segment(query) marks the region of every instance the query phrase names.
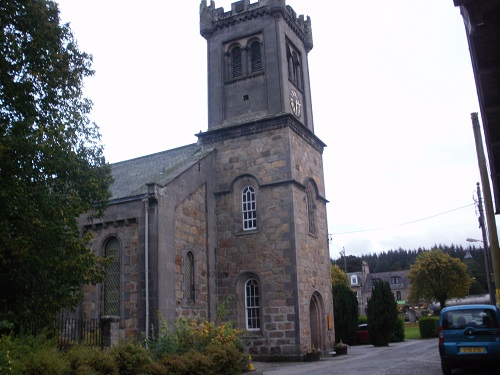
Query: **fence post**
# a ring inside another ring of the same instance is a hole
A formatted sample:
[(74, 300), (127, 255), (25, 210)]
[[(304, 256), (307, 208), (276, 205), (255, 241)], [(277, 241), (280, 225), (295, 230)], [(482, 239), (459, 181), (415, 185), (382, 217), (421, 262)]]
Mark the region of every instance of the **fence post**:
[(120, 317), (113, 315), (107, 315), (101, 317), (102, 335), (102, 345), (105, 349), (105, 347), (111, 347), (117, 345), (119, 342), (119, 325)]

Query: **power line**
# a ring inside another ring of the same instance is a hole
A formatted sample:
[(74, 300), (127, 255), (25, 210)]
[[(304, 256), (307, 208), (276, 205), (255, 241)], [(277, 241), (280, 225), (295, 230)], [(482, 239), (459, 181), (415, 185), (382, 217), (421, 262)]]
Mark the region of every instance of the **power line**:
[(472, 203), (467, 205), (434, 215), (423, 218), (408, 222), (400, 224), (389, 226), (378, 228), (369, 229), (353, 231), (332, 233), (332, 235), (336, 235), (349, 234), (376, 231), (403, 226), (415, 223), (433, 218), (439, 216), (453, 212), (459, 210), (475, 205), (475, 203)]

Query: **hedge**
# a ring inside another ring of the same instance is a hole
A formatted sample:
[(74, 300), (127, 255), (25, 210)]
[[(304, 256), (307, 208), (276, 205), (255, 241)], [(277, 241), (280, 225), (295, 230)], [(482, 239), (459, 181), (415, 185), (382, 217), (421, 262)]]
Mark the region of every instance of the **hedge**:
[(438, 337), (438, 327), (439, 317), (432, 316), (430, 317), (421, 317), (419, 320), (419, 329), (421, 338), (434, 338)]

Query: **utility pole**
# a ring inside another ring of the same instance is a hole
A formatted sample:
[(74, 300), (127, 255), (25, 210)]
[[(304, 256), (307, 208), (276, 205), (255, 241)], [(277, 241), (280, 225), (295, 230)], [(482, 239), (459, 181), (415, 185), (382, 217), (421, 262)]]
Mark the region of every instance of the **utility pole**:
[(484, 217), (483, 207), (481, 193), (480, 184), (478, 181), (477, 184), (478, 206), (479, 212), (479, 224), (481, 228), (482, 232), (482, 237), (483, 241), (485, 263), (486, 273), (487, 278), (488, 290), (490, 297), (490, 304), (496, 304), (496, 299), (494, 291), (494, 287), (492, 284), (491, 275), (492, 275), (490, 254)]
[(486, 215), (491, 253), (492, 268), (495, 282), (496, 299), (497, 303), (500, 299), (500, 252), (494, 211), (489, 180), (483, 146), (480, 127), (478, 117), (478, 113), (474, 111), (471, 115), (473, 131), (475, 139), (476, 148), (483, 192)]
[(344, 259), (344, 270), (347, 276), (347, 267), (346, 262), (345, 247), (343, 247), (343, 249), (340, 253), (342, 257), (343, 255)]

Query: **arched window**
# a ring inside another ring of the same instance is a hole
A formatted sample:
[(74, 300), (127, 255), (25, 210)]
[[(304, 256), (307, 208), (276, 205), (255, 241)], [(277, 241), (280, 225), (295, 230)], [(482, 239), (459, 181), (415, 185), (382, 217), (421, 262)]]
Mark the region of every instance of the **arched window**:
[(104, 251), (105, 257), (109, 258), (110, 262), (106, 270), (104, 285), (104, 315), (120, 315), (120, 245), (119, 241), (115, 236), (106, 242)]
[(258, 72), (262, 70), (261, 45), (259, 41), (255, 41), (250, 44), (251, 61), (251, 72), (253, 73)]
[(245, 284), (245, 307), (246, 329), (249, 330), (260, 330), (260, 293), (258, 281), (254, 279), (249, 279)]
[(242, 210), (243, 230), (251, 230), (257, 228), (257, 220), (256, 201), (255, 190), (252, 186), (248, 186), (243, 189), (242, 194)]
[(243, 75), (242, 64), (242, 52), (240, 47), (236, 45), (231, 51), (232, 78), (237, 78), (242, 76)]
[(316, 218), (315, 207), (314, 197), (313, 190), (314, 192), (314, 187), (309, 183), (305, 191), (306, 195), (307, 213), (308, 223), (308, 227), (309, 233), (315, 235), (316, 233), (316, 229), (315, 216)]
[(184, 266), (185, 268), (184, 273), (185, 283), (185, 287), (186, 299), (189, 301), (195, 301), (195, 293), (194, 260), (194, 256), (192, 252), (188, 252)]
[(291, 45), (287, 45), (287, 53), (288, 75), (289, 79), (299, 88), (302, 88), (302, 75), (301, 58), (300, 53), (297, 52)]

